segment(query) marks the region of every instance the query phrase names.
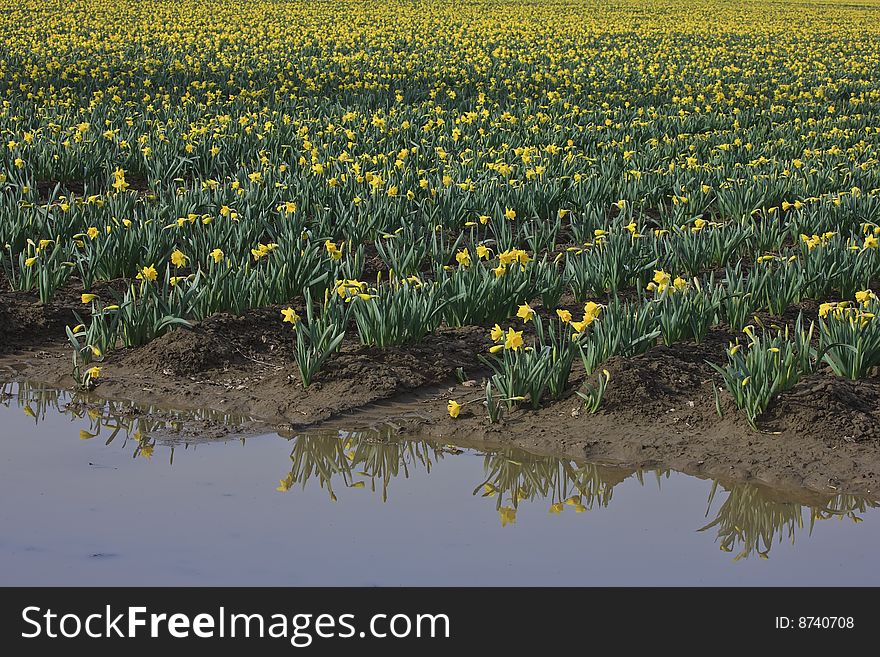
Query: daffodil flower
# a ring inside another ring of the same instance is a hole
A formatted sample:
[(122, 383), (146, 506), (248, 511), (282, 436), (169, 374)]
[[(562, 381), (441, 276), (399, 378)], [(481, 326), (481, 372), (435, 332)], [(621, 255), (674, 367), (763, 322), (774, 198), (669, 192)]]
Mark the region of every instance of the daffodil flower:
[(522, 331), (515, 331), (512, 327), (508, 329), (504, 345), (505, 349), (516, 351), (523, 346)]
[(527, 303), (519, 306), (516, 316), (522, 319), (524, 323), (526, 323), (533, 319), (535, 314), (535, 312)]
[(291, 307), (282, 310), (281, 313), (283, 317), (283, 323), (290, 323), (295, 326), (298, 322), (300, 318), (296, 311)]
[(584, 309), (583, 322), (588, 325), (597, 320), (602, 311), (602, 305), (591, 301), (586, 303)]
[(137, 278), (149, 281), (154, 281), (157, 279), (158, 273), (156, 269), (153, 265), (149, 265), (151, 266), (143, 267), (138, 273)]

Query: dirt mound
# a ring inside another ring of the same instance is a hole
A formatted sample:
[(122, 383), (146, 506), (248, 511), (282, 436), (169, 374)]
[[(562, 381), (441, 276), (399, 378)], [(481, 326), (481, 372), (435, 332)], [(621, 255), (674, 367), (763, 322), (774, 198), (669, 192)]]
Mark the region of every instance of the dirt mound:
[(186, 329), (176, 329), (142, 347), (111, 355), (105, 360), (99, 394), (137, 400), (147, 392), (151, 403), (179, 408), (211, 408), (262, 418), (282, 426), (304, 426), (430, 385), (454, 382), (455, 370), (461, 366), (472, 378), (481, 375), (474, 355), (489, 348), (489, 335), (483, 328), (444, 328), (416, 343), (383, 349), (360, 344), (355, 328), (349, 331), (339, 352), (331, 357), (306, 390), (302, 387), (295, 359), (295, 335), (291, 327), (281, 321), (280, 307), (250, 310), (240, 317), (221, 313)]
[(281, 322), (280, 306), (251, 310), (240, 316), (223, 313), (215, 315), (188, 328), (178, 328), (137, 349), (130, 349), (122, 356), (121, 364), (127, 367), (162, 373), (169, 372), (179, 376), (191, 377), (213, 371), (224, 371), (232, 365), (249, 361), (271, 366), (283, 367), (293, 360), (294, 340), (290, 326)]
[(613, 415), (624, 423), (650, 416), (654, 418), (665, 416), (678, 427), (689, 429), (710, 427), (718, 422), (713, 385), (716, 374), (707, 362), (722, 363), (729, 336), (725, 330), (711, 333), (701, 344), (686, 343), (669, 346), (658, 345), (642, 355), (630, 358), (614, 357), (603, 366), (611, 374), (601, 412)]
[(712, 370), (701, 360), (697, 362), (685, 359), (689, 345), (671, 347), (659, 346), (643, 355), (631, 358), (612, 357), (605, 365), (611, 376), (606, 395), (604, 407), (609, 412), (618, 412), (637, 407), (643, 410), (648, 409), (665, 408), (672, 404), (680, 404), (684, 401), (691, 400), (712, 377)]
[(234, 355), (229, 343), (220, 339), (213, 333), (199, 326), (189, 329), (177, 329), (158, 338), (139, 349), (131, 350), (123, 356), (123, 363), (129, 367), (164, 374), (172, 374), (180, 376), (190, 376), (210, 370), (227, 368)]
[[(248, 358), (258, 358), (262, 356), (271, 355), (292, 360), (295, 352), (295, 338), (291, 326), (282, 322), (281, 305), (249, 310), (240, 316), (225, 313), (221, 313), (208, 318), (199, 324), (202, 329), (221, 338), (228, 343), (233, 352)], [(304, 314), (304, 309), (295, 303), (294, 307), (300, 314)]]
[(452, 377), (457, 368), (462, 367), (469, 377), (482, 370), (474, 354), (486, 351), (490, 343), (485, 329), (466, 327), (454, 329), (444, 329), (435, 334), (427, 336), (418, 343), (382, 349), (357, 344), (355, 340), (346, 344), (340, 354), (328, 363), (325, 370), (319, 374), (317, 381), (350, 381), (358, 387), (374, 388), (390, 392), (406, 390)]
[[(77, 322), (77, 315), (85, 321), (90, 315), (90, 306), (82, 303), (82, 286), (76, 279), (72, 279), (55, 291), (52, 300), (47, 304), (41, 304), (36, 292), (24, 292), (13, 290), (8, 280), (0, 273), (0, 353), (8, 353), (20, 350), (40, 349), (66, 343), (65, 326), (74, 326)], [(89, 291), (108, 301), (123, 292), (128, 283), (120, 279), (98, 283)]]
[(853, 381), (826, 373), (819, 373), (804, 378), (789, 391), (781, 395), (765, 415), (760, 424), (801, 435), (816, 434), (823, 436), (828, 442), (851, 441), (865, 441), (880, 442), (880, 381), (876, 378)]
[(41, 305), (34, 295), (20, 292), (6, 291), (0, 293), (0, 353), (4, 353), (24, 347), (32, 348), (47, 340), (64, 340), (64, 326), (73, 321), (73, 314), (68, 306), (61, 304)]

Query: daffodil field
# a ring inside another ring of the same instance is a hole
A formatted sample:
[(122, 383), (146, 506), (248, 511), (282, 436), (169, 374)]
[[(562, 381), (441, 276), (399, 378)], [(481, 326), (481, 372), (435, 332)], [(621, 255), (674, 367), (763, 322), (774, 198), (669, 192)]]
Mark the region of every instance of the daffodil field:
[[(48, 2), (0, 0), (0, 133), (0, 261), (7, 284), (49, 303), (65, 285), (81, 290), (83, 306), (68, 331), (76, 382), (94, 387), (103, 357), (218, 313), (279, 305), (297, 348), (297, 367), (306, 387), (348, 336), (381, 348), (416, 342), (442, 327), (483, 326), (496, 345), (481, 358), (490, 373), (480, 405), (493, 422), (517, 408), (537, 406), (570, 393), (572, 365), (600, 374), (608, 358), (642, 354), (656, 345), (699, 341), (720, 324), (740, 334), (716, 368), (721, 382), (753, 424), (772, 398), (806, 374), (823, 369), (855, 380), (880, 365), (880, 302), (871, 290), (880, 278), (880, 3), (680, 0), (417, 1), (360, 2), (327, 0)], [(599, 374), (598, 384), (578, 390), (592, 411), (598, 409), (609, 376)], [(813, 318), (798, 312), (806, 300), (820, 304)], [(448, 413), (456, 418), (462, 406), (452, 399)]]

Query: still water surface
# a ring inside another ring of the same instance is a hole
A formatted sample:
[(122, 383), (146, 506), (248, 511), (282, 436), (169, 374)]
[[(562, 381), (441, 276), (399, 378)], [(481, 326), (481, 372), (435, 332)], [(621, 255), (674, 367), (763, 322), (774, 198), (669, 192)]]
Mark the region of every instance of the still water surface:
[(124, 404), (108, 404), (98, 411), (75, 404), (66, 395), (27, 386), (0, 388), (0, 585), (731, 585), (879, 585), (880, 512), (875, 502), (854, 496), (812, 497), (809, 505), (791, 502), (792, 496), (746, 484), (728, 490), (714, 482), (667, 471), (648, 472), (598, 466), (510, 450), (483, 452), (371, 432), (285, 437), (276, 435), (207, 441), (173, 435), (175, 429), (133, 414)]

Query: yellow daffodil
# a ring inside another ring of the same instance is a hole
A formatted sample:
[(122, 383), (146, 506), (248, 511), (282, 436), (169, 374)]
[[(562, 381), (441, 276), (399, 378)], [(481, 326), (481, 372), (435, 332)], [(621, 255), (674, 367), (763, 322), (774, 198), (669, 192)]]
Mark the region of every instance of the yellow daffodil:
[(330, 240), (326, 240), (324, 245), (327, 252), (330, 256), (332, 260), (339, 260), (343, 257), (342, 248), (343, 244), (338, 245)]
[(654, 270), (654, 275), (652, 281), (659, 286), (665, 287), (668, 286), (671, 280), (671, 276), (666, 272), (662, 270)]
[(509, 328), (506, 335), (504, 346), (505, 349), (516, 351), (523, 346), (522, 331), (516, 332), (513, 328)]
[(300, 318), (294, 309), (290, 307), (282, 310), (281, 313), (283, 317), (282, 321), (286, 323), (290, 323), (295, 326), (298, 322)]
[(535, 315), (535, 311), (527, 304), (520, 305), (516, 314), (517, 317), (522, 319), (524, 323), (526, 323), (533, 319)]
[(590, 301), (585, 304), (584, 309), (584, 315), (582, 321), (589, 325), (599, 317), (602, 311), (602, 306), (594, 302)]
[(150, 281), (154, 281), (157, 279), (158, 273), (155, 266), (151, 265), (146, 267), (141, 268), (136, 278)]

